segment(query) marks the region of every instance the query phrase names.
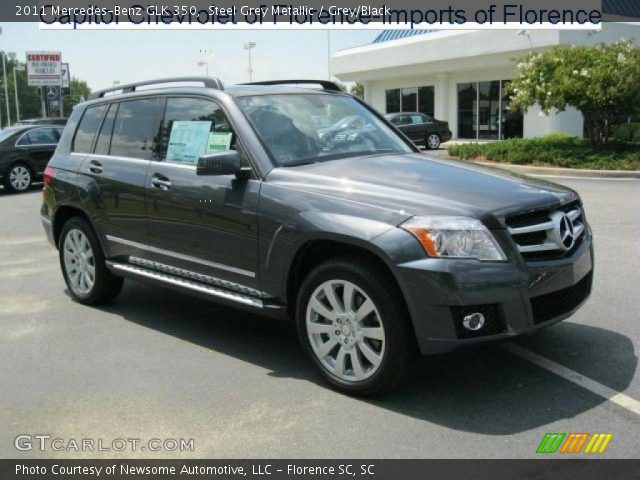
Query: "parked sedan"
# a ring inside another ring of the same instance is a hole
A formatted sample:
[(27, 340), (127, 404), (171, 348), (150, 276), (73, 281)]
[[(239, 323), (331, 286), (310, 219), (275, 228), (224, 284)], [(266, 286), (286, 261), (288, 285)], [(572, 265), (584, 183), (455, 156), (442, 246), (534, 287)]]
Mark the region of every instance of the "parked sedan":
[(55, 150), (61, 135), (63, 127), (55, 125), (31, 125), (27, 126), (16, 126), (0, 130), (0, 178), (8, 191), (15, 192), (26, 191), (34, 181), (41, 180), (46, 166)]
[(427, 115), (417, 112), (404, 112), (400, 113), (387, 114), (386, 117), (390, 122), (411, 139), (417, 145), (424, 145), (425, 148), (432, 149), (438, 149), (441, 143), (450, 140), (452, 135), (447, 122), (434, 119)]

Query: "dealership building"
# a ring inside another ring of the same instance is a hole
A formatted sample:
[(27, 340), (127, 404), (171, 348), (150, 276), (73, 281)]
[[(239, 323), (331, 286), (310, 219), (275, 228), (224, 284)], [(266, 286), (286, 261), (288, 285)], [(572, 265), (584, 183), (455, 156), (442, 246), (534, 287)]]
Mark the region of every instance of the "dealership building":
[(509, 99), (505, 92), (505, 86), (518, 73), (513, 60), (533, 51), (542, 51), (564, 44), (589, 45), (612, 42), (622, 38), (631, 39), (640, 45), (640, 23), (626, 22), (608, 22), (602, 24), (602, 30), (585, 31), (573, 30), (459, 30), (455, 31), (413, 30), (385, 30), (370, 44), (337, 52), (331, 59), (332, 74), (343, 82), (357, 82), (364, 85), (364, 100), (382, 113), (407, 112), (419, 111), (449, 123), (454, 139), (468, 139), (491, 140), (515, 137), (532, 137), (560, 131), (575, 135), (583, 135), (583, 116), (573, 109), (544, 116), (536, 107), (522, 114), (509, 109)]

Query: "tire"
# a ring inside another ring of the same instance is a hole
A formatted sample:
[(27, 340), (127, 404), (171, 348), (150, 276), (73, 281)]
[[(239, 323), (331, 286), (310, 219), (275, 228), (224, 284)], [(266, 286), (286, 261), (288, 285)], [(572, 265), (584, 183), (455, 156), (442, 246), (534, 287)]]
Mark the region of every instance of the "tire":
[[(305, 352), (329, 384), (340, 391), (357, 396), (372, 396), (381, 395), (398, 386), (411, 375), (416, 364), (417, 348), (414, 333), (403, 298), (394, 280), (385, 272), (371, 265), (369, 260), (354, 258), (339, 258), (324, 262), (307, 275), (301, 286), (296, 303), (296, 321), (299, 339)], [(328, 287), (335, 296), (333, 303), (339, 308), (328, 308), (332, 303), (326, 293)], [(346, 303), (352, 303), (350, 308), (343, 308)], [(355, 292), (350, 296), (347, 292)]]
[(430, 150), (437, 149), (440, 147), (441, 141), (441, 136), (436, 133), (431, 133), (426, 136), (425, 141), (425, 147)]
[(7, 170), (4, 183), (6, 189), (13, 193), (20, 193), (29, 190), (33, 182), (33, 173), (27, 165), (23, 163), (13, 163)]
[(64, 225), (61, 232), (58, 246), (60, 263), (64, 279), (69, 291), (74, 299), (83, 305), (99, 305), (107, 303), (114, 299), (120, 292), (124, 282), (123, 278), (114, 276), (106, 267), (104, 255), (100, 244), (92, 228), (83, 218), (77, 216), (69, 219)]

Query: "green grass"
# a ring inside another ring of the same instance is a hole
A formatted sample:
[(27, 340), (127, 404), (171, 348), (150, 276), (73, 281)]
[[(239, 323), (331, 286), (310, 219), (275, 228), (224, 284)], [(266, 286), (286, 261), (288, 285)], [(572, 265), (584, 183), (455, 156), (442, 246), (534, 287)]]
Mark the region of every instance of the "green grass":
[(585, 169), (610, 170), (640, 170), (640, 145), (614, 141), (601, 148), (594, 148), (584, 139), (563, 134), (552, 134), (544, 137), (525, 139), (512, 139), (487, 143), (474, 143), (451, 145), (447, 148), (450, 156), (467, 160), (482, 160), (522, 165), (545, 166)]

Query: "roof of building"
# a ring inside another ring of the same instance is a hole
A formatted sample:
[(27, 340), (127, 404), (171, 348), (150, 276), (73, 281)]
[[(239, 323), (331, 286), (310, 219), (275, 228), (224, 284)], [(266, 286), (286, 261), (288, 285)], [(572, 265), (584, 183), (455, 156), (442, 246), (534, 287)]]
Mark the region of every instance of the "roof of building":
[(407, 29), (405, 30), (385, 30), (378, 35), (372, 43), (380, 43), (414, 36), (418, 35), (427, 34), (438, 30), (432, 29)]

